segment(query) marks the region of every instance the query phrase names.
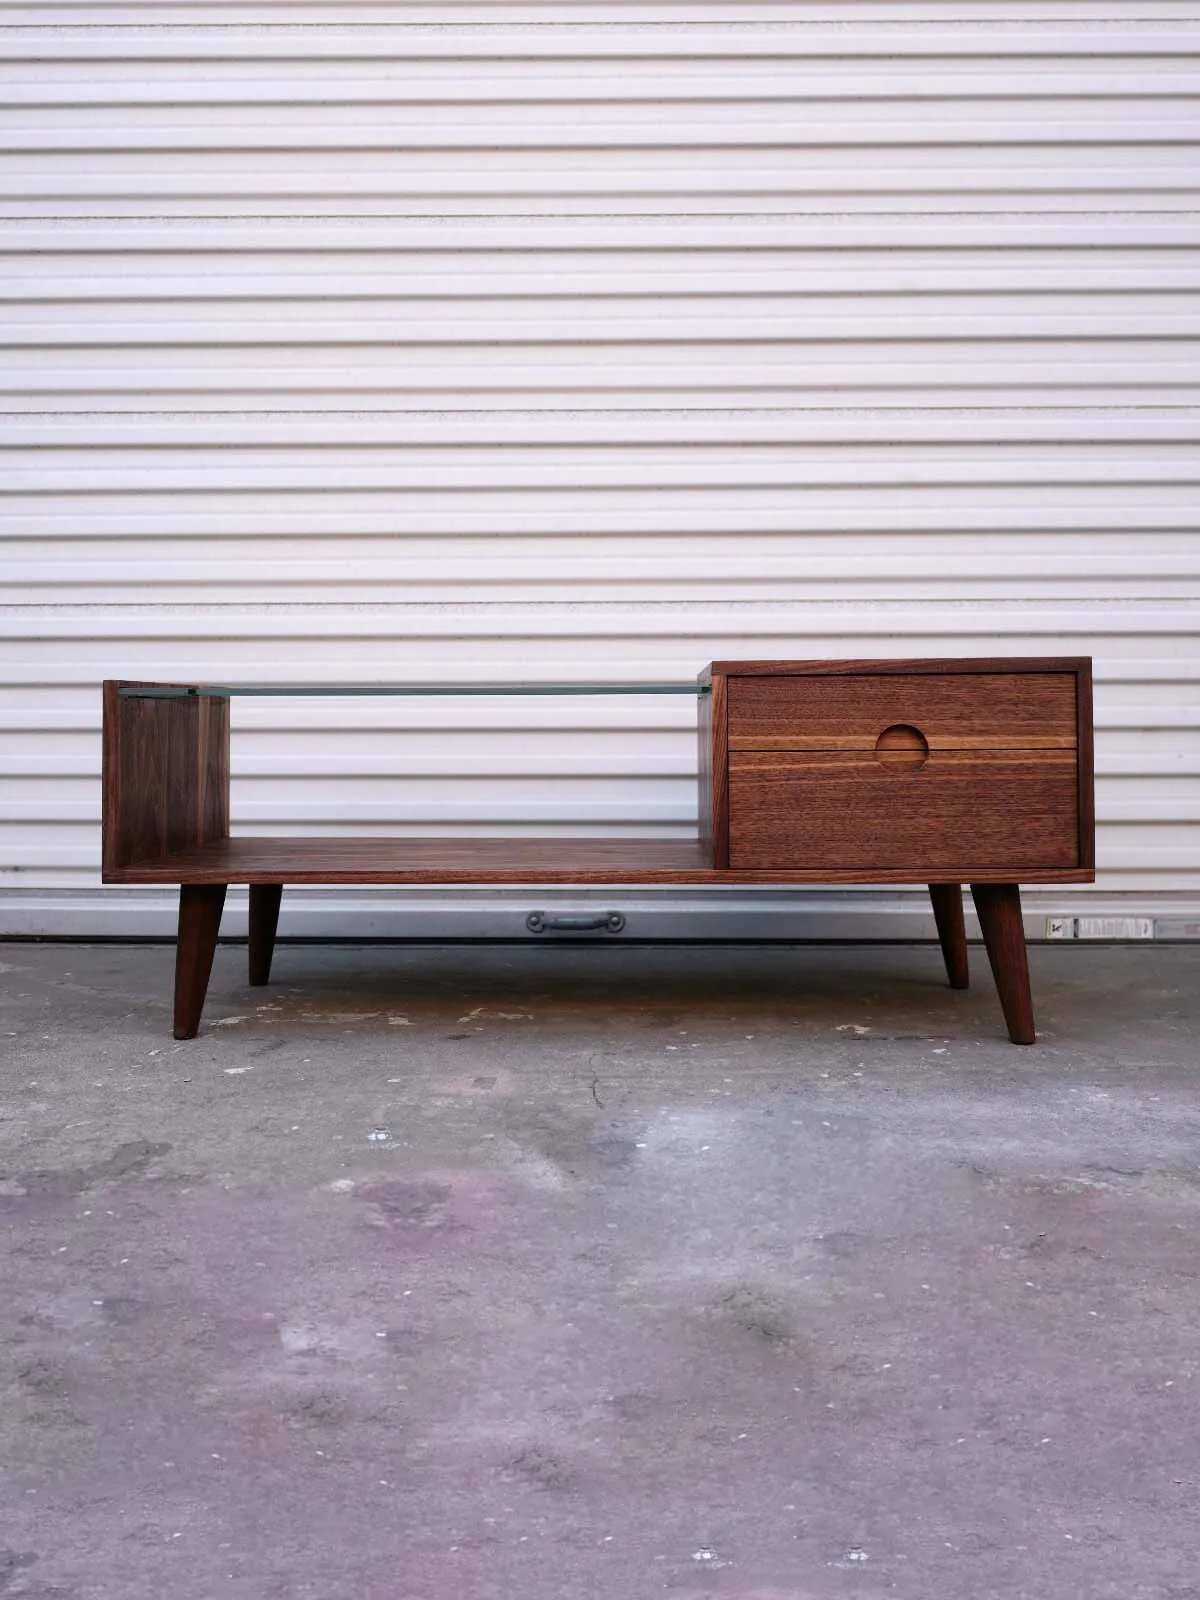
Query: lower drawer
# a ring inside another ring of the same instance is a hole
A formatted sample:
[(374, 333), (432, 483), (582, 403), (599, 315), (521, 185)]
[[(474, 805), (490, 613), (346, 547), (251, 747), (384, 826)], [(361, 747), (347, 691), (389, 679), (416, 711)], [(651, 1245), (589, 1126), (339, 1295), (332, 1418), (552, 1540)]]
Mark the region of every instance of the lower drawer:
[(730, 754), (730, 867), (736, 870), (908, 870), (916, 882), (933, 872), (1008, 871), (1068, 869), (1079, 866), (1078, 781), (1074, 751), (1053, 751), (945, 752), (918, 766), (880, 762), (871, 755), (837, 752), (742, 752)]

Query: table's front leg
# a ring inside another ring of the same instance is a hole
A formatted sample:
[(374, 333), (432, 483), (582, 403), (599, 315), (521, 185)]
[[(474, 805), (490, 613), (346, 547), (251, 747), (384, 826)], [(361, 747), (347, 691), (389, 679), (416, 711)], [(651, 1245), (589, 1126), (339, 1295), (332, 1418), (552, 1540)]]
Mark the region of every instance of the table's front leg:
[(1019, 886), (1015, 883), (971, 884), (971, 890), (1010, 1037), (1013, 1043), (1025, 1045), (1034, 1044), (1036, 1036)]
[(178, 1039), (194, 1038), (197, 1033), (211, 972), (227, 885), (183, 884), (180, 888), (180, 897), (174, 999), (174, 1036)]

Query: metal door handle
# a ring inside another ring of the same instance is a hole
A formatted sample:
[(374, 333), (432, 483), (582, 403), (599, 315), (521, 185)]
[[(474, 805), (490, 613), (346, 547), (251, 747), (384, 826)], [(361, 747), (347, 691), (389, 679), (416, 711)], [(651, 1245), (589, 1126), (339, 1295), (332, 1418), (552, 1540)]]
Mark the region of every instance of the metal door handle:
[(602, 932), (619, 933), (624, 929), (626, 920), (623, 914), (613, 911), (587, 916), (557, 916), (538, 911), (529, 914), (526, 918), (525, 925), (530, 932), (537, 934), (549, 931), (574, 932)]

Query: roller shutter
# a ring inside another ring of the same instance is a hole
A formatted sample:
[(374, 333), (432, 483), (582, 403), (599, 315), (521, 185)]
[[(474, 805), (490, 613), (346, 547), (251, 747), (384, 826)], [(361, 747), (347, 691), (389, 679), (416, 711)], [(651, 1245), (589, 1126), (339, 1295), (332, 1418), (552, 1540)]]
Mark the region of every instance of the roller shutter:
[[(346, 3), (36, 4), (0, 6), (1, 389), (0, 926), (13, 933), (168, 933), (169, 895), (99, 888), (99, 681), (106, 676), (198, 679), (690, 677), (713, 656), (1093, 653), (1096, 660), (1099, 883), (1028, 895), (1033, 933), (1047, 914), (1150, 916), (1161, 933), (1200, 933), (1200, 538), (1197, 531), (1199, 5), (1171, 0), (844, 0), (840, 3)], [(690, 832), (695, 812), (693, 709), (686, 701), (253, 702), (235, 708), (235, 827), (256, 831)], [(631, 934), (924, 933), (928, 910), (916, 892), (627, 896)], [(528, 896), (313, 891), (288, 897), (284, 933), (519, 932)]]

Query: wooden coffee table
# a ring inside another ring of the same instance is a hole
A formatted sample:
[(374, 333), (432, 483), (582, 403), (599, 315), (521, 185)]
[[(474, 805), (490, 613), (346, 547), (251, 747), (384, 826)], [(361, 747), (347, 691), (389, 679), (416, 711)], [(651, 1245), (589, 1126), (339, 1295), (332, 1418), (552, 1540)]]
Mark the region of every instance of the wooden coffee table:
[[(1028, 1045), (1036, 1038), (1018, 884), (1094, 881), (1094, 832), (1091, 663), (1088, 658), (718, 662), (691, 684), (191, 685), (107, 681), (104, 685), (103, 875), (105, 883), (180, 885), (174, 1037), (193, 1038), (198, 1030), (228, 885), (249, 885), (249, 982), (267, 984), (284, 884), (697, 886), (927, 883), (950, 984), (965, 989), (968, 977), (962, 886), (970, 885), (1011, 1040)], [(519, 695), (548, 694), (684, 694), (697, 699), (699, 746), (699, 828), (694, 841), (557, 838), (233, 837), (230, 833), (230, 705), (238, 697), (264, 695)]]

